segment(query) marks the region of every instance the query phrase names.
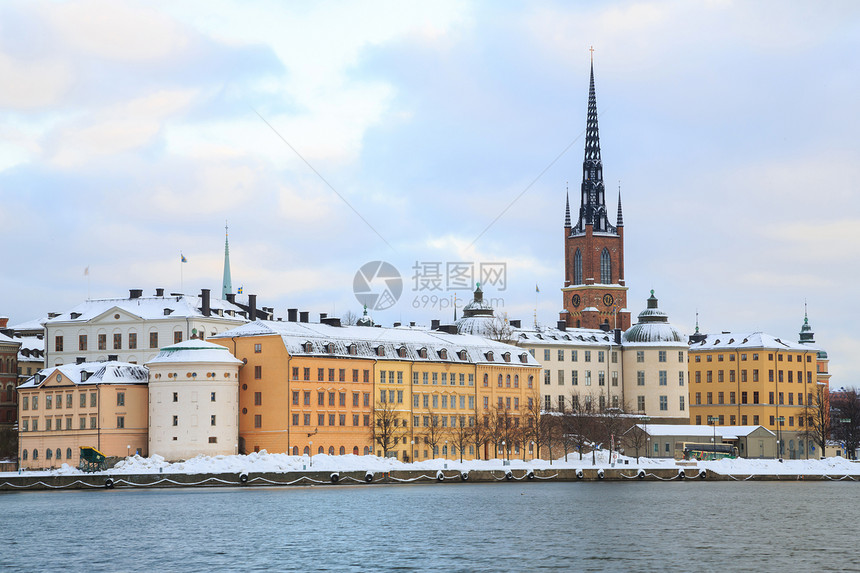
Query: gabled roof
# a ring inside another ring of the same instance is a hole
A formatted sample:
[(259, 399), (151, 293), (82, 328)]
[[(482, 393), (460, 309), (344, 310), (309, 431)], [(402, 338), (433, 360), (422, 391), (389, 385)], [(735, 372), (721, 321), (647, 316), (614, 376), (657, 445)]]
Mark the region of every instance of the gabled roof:
[(762, 332), (727, 332), (718, 334), (708, 334), (701, 342), (697, 342), (690, 345), (690, 351), (728, 350), (733, 349), (766, 349), (800, 351), (806, 351), (819, 350), (815, 346), (784, 340)]
[[(121, 311), (145, 320), (155, 320), (169, 318), (202, 318), (202, 297), (194, 295), (179, 295), (177, 296), (160, 296), (129, 298), (112, 298), (88, 300), (65, 312), (45, 321), (48, 325), (71, 322), (83, 323), (95, 320), (110, 313)], [(212, 319), (239, 322), (248, 321), (239, 314), (244, 310), (236, 305), (220, 299), (212, 298), (210, 304)], [(223, 313), (223, 318), (217, 314), (219, 310)], [(235, 316), (228, 316), (231, 311)], [(165, 315), (165, 310), (170, 312)]]
[(588, 346), (588, 345), (605, 347), (609, 345), (616, 346), (612, 332), (608, 332), (598, 329), (572, 328), (561, 330), (554, 328), (541, 327), (540, 330), (532, 329), (512, 329), (511, 338), (520, 345), (568, 345), (573, 347)]
[(144, 384), (148, 382), (148, 370), (145, 366), (115, 361), (109, 362), (95, 362), (63, 365), (46, 368), (41, 370), (18, 387), (23, 389), (32, 388), (38, 388), (55, 381), (57, 375), (61, 376), (63, 386), (71, 383), (77, 385), (122, 384)]

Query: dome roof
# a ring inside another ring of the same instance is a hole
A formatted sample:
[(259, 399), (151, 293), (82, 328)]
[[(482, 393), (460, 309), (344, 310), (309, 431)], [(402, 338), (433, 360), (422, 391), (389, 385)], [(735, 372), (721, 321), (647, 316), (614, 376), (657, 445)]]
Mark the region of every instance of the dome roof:
[(668, 315), (658, 308), (658, 300), (654, 295), (653, 289), (645, 310), (639, 313), (637, 323), (623, 333), (622, 339), (624, 343), (681, 343), (686, 344), (680, 331), (668, 322)]
[(478, 284), (477, 282), (473, 300), (463, 307), (463, 316), (467, 318), (472, 317), (483, 316), (491, 318), (494, 316), (494, 310), (490, 304), (483, 300), (483, 293), (479, 282)]
[(242, 362), (233, 356), (225, 346), (220, 345), (197, 339), (192, 339), (162, 348), (157, 356), (146, 364), (173, 363), (208, 363), (241, 364)]

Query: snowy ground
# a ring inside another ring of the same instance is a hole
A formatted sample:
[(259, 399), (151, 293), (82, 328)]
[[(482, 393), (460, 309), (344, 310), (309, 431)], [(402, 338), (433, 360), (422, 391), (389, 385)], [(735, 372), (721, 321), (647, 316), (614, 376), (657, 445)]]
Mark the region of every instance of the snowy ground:
[[(342, 456), (314, 455), (312, 460), (305, 456), (295, 456), (284, 454), (272, 454), (262, 451), (245, 455), (215, 456), (199, 456), (183, 462), (170, 463), (157, 455), (147, 458), (133, 456), (121, 461), (106, 473), (115, 474), (200, 474), (256, 472), (321, 471), (364, 471), (381, 472), (393, 470), (435, 471), (440, 469), (461, 470), (547, 469), (609, 467), (608, 452), (597, 452), (594, 466), (590, 452), (580, 460), (578, 454), (560, 458), (551, 463), (546, 460), (510, 460), (509, 467), (500, 459), (463, 461), (437, 459), (411, 463), (404, 463), (392, 458), (346, 455)], [(812, 475), (826, 475), (835, 476), (860, 474), (860, 464), (838, 457), (821, 460), (792, 460), (726, 459), (717, 461), (699, 462), (681, 467), (708, 469), (720, 474), (736, 475), (767, 474)], [(674, 459), (651, 458), (629, 458), (621, 455), (615, 467), (625, 469), (679, 468)], [(84, 473), (64, 463), (61, 468), (47, 471), (1, 472), (0, 477), (15, 475), (48, 476), (57, 475), (76, 475)]]

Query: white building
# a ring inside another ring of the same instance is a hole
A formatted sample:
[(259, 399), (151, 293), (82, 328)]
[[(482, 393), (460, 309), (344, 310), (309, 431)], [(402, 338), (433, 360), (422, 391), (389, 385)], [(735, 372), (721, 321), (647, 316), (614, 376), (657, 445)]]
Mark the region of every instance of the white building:
[(178, 294), (164, 295), (164, 289), (157, 289), (154, 296), (144, 297), (140, 289), (131, 289), (128, 298), (88, 300), (67, 312), (52, 316), (45, 323), (45, 364), (49, 366), (81, 362), (95, 362), (113, 360), (142, 364), (154, 358), (162, 346), (181, 342), (193, 338), (206, 338), (247, 322), (247, 312), (237, 304), (210, 297), (208, 289), (203, 289), (200, 296)]
[(238, 417), (239, 369), (243, 363), (232, 355), (226, 347), (199, 340), (188, 340), (162, 349), (156, 357), (147, 363), (149, 370), (149, 453), (160, 455), (169, 460), (185, 460), (200, 454), (211, 456), (237, 454), (239, 434)]

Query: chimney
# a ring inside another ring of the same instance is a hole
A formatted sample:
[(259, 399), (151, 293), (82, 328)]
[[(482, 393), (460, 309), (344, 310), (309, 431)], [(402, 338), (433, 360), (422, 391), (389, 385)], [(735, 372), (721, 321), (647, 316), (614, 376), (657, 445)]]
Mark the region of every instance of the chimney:
[(132, 299), (136, 299), (141, 297), (143, 292), (142, 289), (130, 289), (130, 294), (129, 298)]
[(510, 320), (509, 323), (512, 328), (517, 328), (517, 329), (521, 328), (521, 321), (520, 319), (516, 319), (514, 320)]
[(114, 362), (118, 361), (118, 355), (113, 354), (109, 354), (107, 358), (109, 362)]
[(411, 321), (410, 323), (410, 327), (415, 327), (416, 323), (415, 321)]
[(0, 317), (0, 328), (6, 328), (8, 323), (8, 317)]
[(255, 294), (249, 294), (248, 297), (249, 321), (257, 321), (256, 295)]
[(341, 319), (338, 317), (325, 317), (321, 319), (321, 323), (331, 326), (337, 327), (341, 327)]
[(298, 309), (292, 308), (293, 309), (288, 309), (288, 321), (291, 322), (297, 322)]
[(327, 313), (320, 313), (320, 323), (322, 323), (327, 317)]
[(611, 329), (610, 324), (609, 326), (608, 320), (604, 320), (604, 321), (600, 326), (600, 330), (604, 331), (605, 332), (609, 332)]
[(621, 336), (622, 332), (620, 328), (616, 328), (612, 331), (614, 332), (614, 340), (616, 344), (621, 344)]
[(560, 321), (557, 321), (557, 329), (561, 331), (566, 331), (566, 321), (562, 320), (558, 320)]
[(156, 288), (155, 296), (158, 297), (163, 297), (164, 293), (164, 288)]
[(440, 325), (440, 320), (438, 319), (432, 319), (431, 322), (431, 330), (438, 330)]
[(402, 325), (401, 322), (394, 322), (393, 325), (394, 328), (400, 327)]
[(440, 332), (444, 332), (448, 334), (454, 334), (454, 335), (458, 334), (458, 330), (456, 325), (450, 324), (440, 325), (438, 329)]
[(308, 323), (309, 321), (309, 312), (307, 311), (302, 311), (298, 314), (300, 314), (300, 322), (304, 323)]
[(210, 297), (210, 289), (201, 289), (202, 307), (201, 309), (203, 316), (207, 317), (211, 316)]
[(77, 357), (76, 360), (76, 364), (82, 364), (86, 362), (86, 361), (85, 357)]
[(235, 304), (235, 294), (233, 293), (227, 293), (226, 296), (228, 302), (232, 304)]
[(47, 316), (48, 316), (48, 319), (52, 319), (57, 317), (60, 316), (60, 313), (54, 312), (49, 312)]

